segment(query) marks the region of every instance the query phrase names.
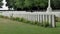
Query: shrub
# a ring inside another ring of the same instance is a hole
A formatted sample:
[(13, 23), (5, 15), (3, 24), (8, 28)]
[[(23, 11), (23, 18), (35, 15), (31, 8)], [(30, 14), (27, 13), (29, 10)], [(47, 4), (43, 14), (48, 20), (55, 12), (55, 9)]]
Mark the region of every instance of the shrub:
[(4, 16), (4, 18), (9, 19), (9, 17), (8, 16)]
[(4, 16), (2, 15), (0, 15), (0, 18), (4, 18)]
[(17, 17), (15, 19), (16, 21), (20, 21), (18, 20), (21, 18)]
[(13, 17), (10, 17), (11, 20), (13, 20)]
[(38, 26), (42, 26), (42, 25), (39, 21), (37, 24)]
[(44, 27), (48, 27), (49, 26), (49, 22), (44, 21), (43, 24)]
[(27, 23), (29, 21), (23, 18), (22, 17), (20, 21), (25, 22), (23, 23)]
[(58, 22), (59, 20), (58, 16), (57, 18), (56, 16), (55, 21)]
[(35, 22), (31, 23), (35, 25), (38, 24), (38, 21), (34, 21)]
[(24, 18), (20, 18), (20, 21), (23, 22), (24, 22), (25, 19)]
[(25, 20), (25, 23), (30, 23), (31, 25), (32, 21), (26, 20)]
[(60, 17), (56, 17), (55, 20), (56, 22), (60, 22)]
[(16, 18), (12, 17), (14, 18), (9, 18), (12, 20), (16, 20)]
[(42, 23), (41, 23), (37, 21), (33, 22), (36, 24), (34, 25), (42, 26)]

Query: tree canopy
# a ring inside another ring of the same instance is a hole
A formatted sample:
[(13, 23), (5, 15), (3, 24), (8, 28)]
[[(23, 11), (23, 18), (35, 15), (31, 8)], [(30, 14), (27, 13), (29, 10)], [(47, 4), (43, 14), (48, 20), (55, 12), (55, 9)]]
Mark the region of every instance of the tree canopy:
[(0, 8), (2, 8), (2, 4), (3, 6), (2, 1), (2, 0), (0, 0)]
[[(10, 8), (14, 8), (16, 10), (20, 9), (18, 10), (22, 9), (21, 10), (27, 9), (32, 10), (34, 9), (37, 10), (46, 9), (48, 5), (48, 0), (6, 0), (7, 2), (7, 6)], [(51, 6), (53, 9), (56, 8), (60, 8), (60, 0), (51, 0)], [(1, 1), (3, 0), (0, 0), (0, 6), (2, 6), (2, 2)]]
[(41, 8), (45, 8), (47, 5), (47, 0), (7, 0), (7, 4), (9, 7), (9, 8), (13, 7), (16, 11), (17, 8), (19, 8), (23, 10), (25, 8), (30, 9), (30, 10), (34, 7), (36, 7), (38, 10), (41, 6)]
[(59, 9), (60, 9), (60, 0), (52, 0), (51, 2), (52, 8)]

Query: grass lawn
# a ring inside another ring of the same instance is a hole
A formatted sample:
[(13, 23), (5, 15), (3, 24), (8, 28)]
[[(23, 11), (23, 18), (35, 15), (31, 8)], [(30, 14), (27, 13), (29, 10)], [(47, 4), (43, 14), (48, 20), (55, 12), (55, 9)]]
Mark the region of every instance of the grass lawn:
[(55, 28), (48, 28), (42, 27), (35, 25), (28, 24), (15, 21), (14, 21), (7, 19), (0, 18), (0, 34), (60, 34), (60, 23), (58, 21), (57, 23), (57, 27)]

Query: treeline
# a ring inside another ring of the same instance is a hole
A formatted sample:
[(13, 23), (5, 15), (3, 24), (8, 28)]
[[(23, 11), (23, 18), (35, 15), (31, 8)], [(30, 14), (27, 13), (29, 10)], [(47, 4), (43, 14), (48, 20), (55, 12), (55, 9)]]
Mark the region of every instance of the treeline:
[(39, 10), (44, 9), (48, 6), (47, 5), (48, 0), (7, 0), (7, 6), (9, 6), (9, 8), (13, 8), (12, 7), (16, 10)]
[(51, 7), (54, 9), (58, 9), (56, 10), (60, 9), (60, 0), (51, 0)]
[[(6, 0), (7, 1), (7, 5), (9, 7), (9, 10), (10, 8), (14, 8), (15, 10), (46, 10), (48, 6), (48, 0)], [(51, 6), (53, 9), (60, 9), (60, 0), (51, 0)], [(0, 1), (0, 7), (2, 5)], [(1, 1), (1, 0), (0, 0)]]
[(2, 8), (3, 2), (2, 4), (2, 0), (0, 0), (0, 8)]

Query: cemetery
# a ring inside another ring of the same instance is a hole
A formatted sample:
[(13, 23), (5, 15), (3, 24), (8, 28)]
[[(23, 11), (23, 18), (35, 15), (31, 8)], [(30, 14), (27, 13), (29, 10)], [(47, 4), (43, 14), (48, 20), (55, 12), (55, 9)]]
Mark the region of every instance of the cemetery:
[[(16, 34), (46, 34), (44, 33), (49, 34), (57, 34), (58, 33), (59, 34), (60, 29), (59, 31), (60, 25), (60, 23), (58, 22), (57, 22), (59, 18), (57, 17), (60, 17), (60, 11), (59, 13), (60, 10), (52, 10), (51, 5), (51, 0), (48, 0), (48, 6), (46, 10), (46, 11), (41, 12), (43, 11), (38, 12), (38, 11), (33, 12), (19, 11), (14, 11), (14, 8), (10, 8), (7, 6), (6, 5), (8, 2), (5, 1), (7, 0), (3, 0), (2, 2), (3, 4), (1, 9), (0, 7), (1, 12), (0, 10), (0, 26), (1, 32), (0, 33), (3, 34), (13, 34), (11, 33)], [(9, 9), (10, 9), (10, 10), (9, 11)], [(21, 23), (20, 24), (20, 22), (21, 22)], [(22, 24), (22, 22), (23, 22), (23, 23)], [(37, 25), (38, 25), (38, 26), (37, 27)], [(42, 26), (44, 27), (41, 27)]]

